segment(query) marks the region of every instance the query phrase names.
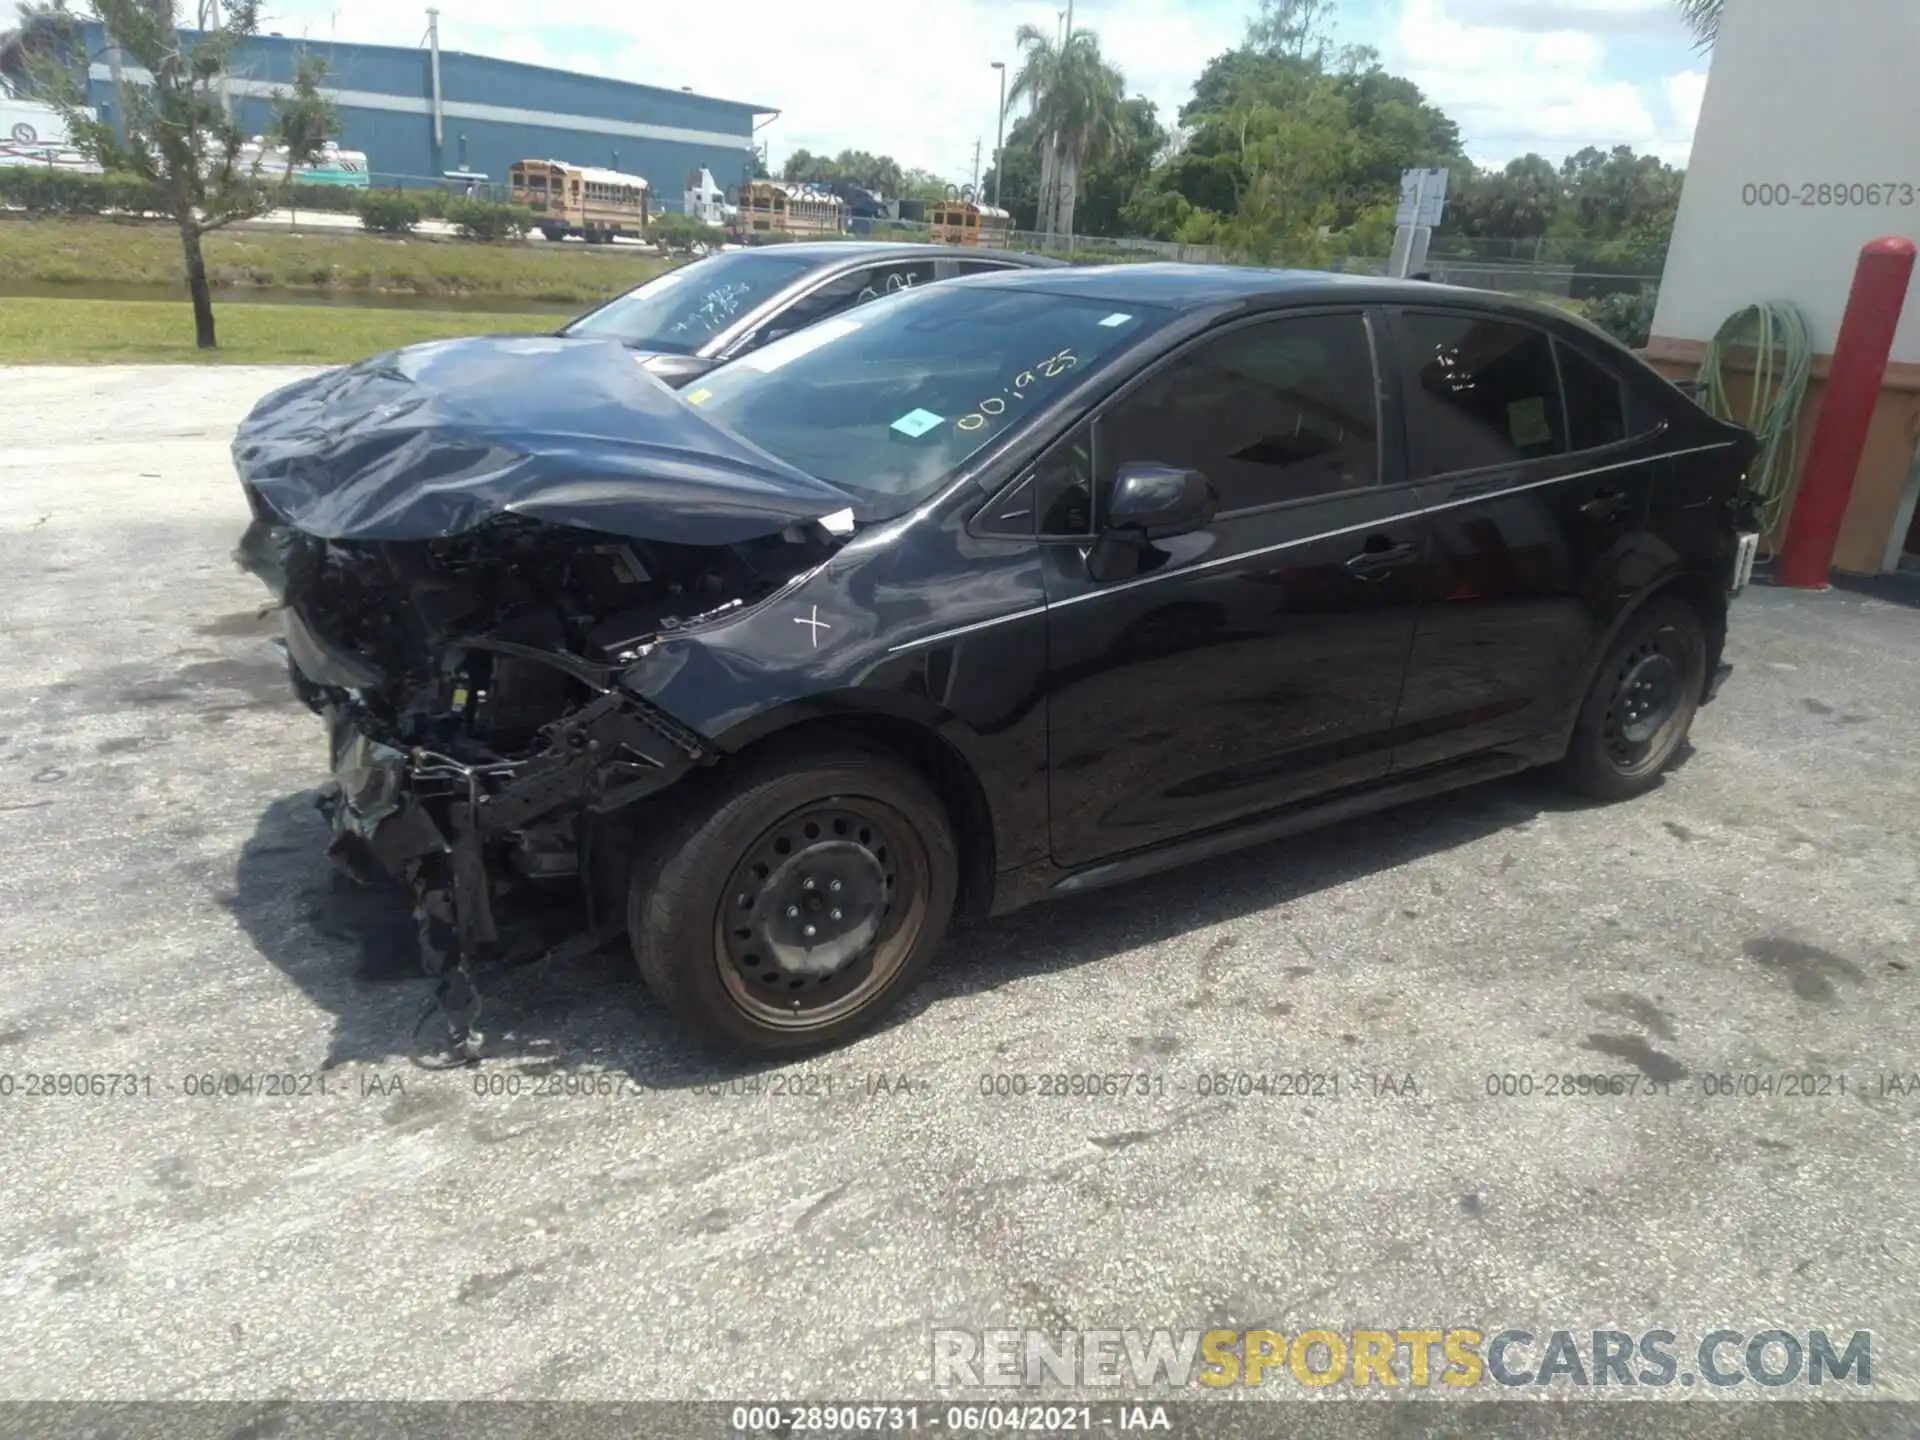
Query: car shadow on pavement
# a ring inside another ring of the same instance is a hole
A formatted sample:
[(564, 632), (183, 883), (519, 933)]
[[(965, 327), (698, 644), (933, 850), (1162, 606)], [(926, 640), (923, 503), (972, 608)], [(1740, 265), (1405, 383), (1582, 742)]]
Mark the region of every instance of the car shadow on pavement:
[[(1536, 774), (1487, 783), (1163, 873), (1119, 890), (1077, 895), (957, 928), (935, 960), (929, 977), (880, 1028), (906, 1024), (949, 999), (1076, 967), (1304, 899), (1318, 892), (1491, 836), (1549, 811), (1586, 808)], [(445, 1031), (433, 1005), (433, 982), (422, 974), (407, 898), (397, 889), (356, 887), (338, 880), (324, 852), (329, 833), (309, 790), (278, 797), (262, 812), (238, 859), (232, 914), (258, 951), (334, 1021), (324, 1065), (433, 1060)], [(490, 971), (482, 974), (484, 1058), (514, 1062), (524, 1073), (616, 1069), (646, 1088), (688, 1088), (750, 1075), (782, 1063), (730, 1060), (701, 1051), (682, 1035), (642, 984), (622, 943), (587, 958)]]

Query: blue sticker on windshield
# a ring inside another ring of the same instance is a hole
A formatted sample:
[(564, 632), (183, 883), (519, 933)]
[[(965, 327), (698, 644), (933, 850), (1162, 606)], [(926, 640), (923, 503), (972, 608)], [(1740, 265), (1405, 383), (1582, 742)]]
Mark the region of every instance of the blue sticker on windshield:
[(1132, 314), (1121, 312), (1116, 312), (1109, 315), (1099, 322), (1101, 326), (1112, 328), (1125, 324), (1133, 318)]
[(911, 438), (917, 438), (943, 423), (943, 418), (924, 409), (914, 409), (892, 423), (891, 428), (902, 433)]

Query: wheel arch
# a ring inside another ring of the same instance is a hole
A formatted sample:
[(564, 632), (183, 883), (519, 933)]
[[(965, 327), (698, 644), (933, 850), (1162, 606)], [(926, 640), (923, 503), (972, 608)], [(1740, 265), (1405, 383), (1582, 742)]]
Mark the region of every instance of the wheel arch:
[(1696, 570), (1688, 570), (1668, 577), (1639, 601), (1633, 609), (1638, 610), (1657, 598), (1674, 598), (1683, 601), (1699, 615), (1707, 641), (1705, 671), (1707, 684), (1711, 685), (1713, 675), (1723, 656), (1728, 628), (1728, 598), (1717, 574)]
[(906, 764), (930, 784), (948, 812), (961, 868), (956, 914), (973, 919), (990, 913), (996, 870), (995, 814), (977, 766), (952, 734), (960, 722), (942, 709), (879, 708), (869, 704), (836, 704), (825, 709), (818, 702), (761, 714), (717, 741), (727, 757), (719, 763), (763, 755), (771, 750), (841, 740), (877, 748)]
[(1566, 706), (1565, 718), (1559, 728), (1557, 749), (1563, 750), (1570, 741), (1582, 707), (1598, 673), (1619, 636), (1647, 606), (1664, 597), (1680, 600), (1699, 616), (1706, 639), (1705, 684), (1710, 687), (1723, 653), (1728, 627), (1728, 600), (1715, 573), (1696, 569), (1678, 569), (1662, 574), (1620, 607), (1605, 633), (1595, 644)]

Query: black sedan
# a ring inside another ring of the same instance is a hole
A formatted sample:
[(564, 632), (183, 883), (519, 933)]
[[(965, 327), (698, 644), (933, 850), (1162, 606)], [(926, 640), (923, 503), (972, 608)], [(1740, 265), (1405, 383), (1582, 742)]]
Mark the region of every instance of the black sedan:
[(1015, 269), (1060, 267), (1066, 262), (1040, 256), (975, 248), (911, 243), (838, 241), (773, 245), (721, 252), (667, 271), (578, 318), (559, 333), (567, 337), (613, 339), (647, 355), (647, 368), (677, 386), (796, 330), (888, 294), (962, 276)]
[(1622, 800), (1654, 786), (1721, 681), (1730, 598), (1747, 582), (1755, 542), (1738, 499), (1755, 440), (1717, 420), (1599, 331), (1554, 309), (1450, 287), (1241, 269), (1141, 266), (1012, 272), (920, 287), (816, 324), (671, 391), (617, 344), (553, 337), (442, 341), (296, 384), (264, 400), (241, 428), (234, 453), (255, 517), (240, 554), (282, 597), (294, 687), (330, 725), (335, 856), (356, 875), (407, 883), (459, 1048), (475, 1046), (473, 968), (550, 944), (629, 943), (647, 982), (691, 1031), (760, 1053), (816, 1048), (870, 1027), (921, 976), (955, 913), (996, 914), (1504, 773), (1547, 764), (1585, 795)]

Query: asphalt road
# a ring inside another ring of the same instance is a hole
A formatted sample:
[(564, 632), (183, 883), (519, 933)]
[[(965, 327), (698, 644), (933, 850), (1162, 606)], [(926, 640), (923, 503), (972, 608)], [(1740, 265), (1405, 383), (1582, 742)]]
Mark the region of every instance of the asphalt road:
[[(378, 977), (395, 944), (390, 914), (331, 892), (310, 797), (323, 761), (317, 723), (286, 694), (257, 585), (228, 559), (244, 517), (225, 447), (245, 407), (292, 371), (180, 369), (13, 370), (0, 393), (0, 1067), (0, 1393), (0, 1397), (672, 1398), (932, 1395), (930, 1328), (1432, 1327), (1874, 1332), (1874, 1393), (1920, 1397), (1919, 1094), (1882, 1094), (1882, 1076), (1920, 1073), (1920, 612), (1858, 595), (1752, 591), (1737, 604), (1728, 688), (1696, 724), (1694, 753), (1656, 794), (1617, 808), (1575, 808), (1533, 778), (1497, 784), (1108, 893), (1030, 911), (955, 938), (907, 1017), (829, 1059), (755, 1078), (715, 1067), (679, 1042), (621, 957), (506, 977), (489, 994), (490, 1059), (477, 1072), (437, 1073), (410, 1064), (424, 981)], [(1149, 1074), (1145, 1096), (982, 1095), (982, 1075)], [(1337, 1073), (1339, 1097), (1203, 1096), (1203, 1074)], [(1638, 1096), (1546, 1098), (1550, 1073), (1635, 1075)], [(1742, 1075), (1844, 1074), (1846, 1093), (1741, 1095)], [(116, 1097), (29, 1094), (39, 1076), (131, 1076)], [(297, 1076), (289, 1096), (194, 1094), (222, 1074)], [(1499, 1075), (1539, 1077), (1533, 1096), (1489, 1094)]]

